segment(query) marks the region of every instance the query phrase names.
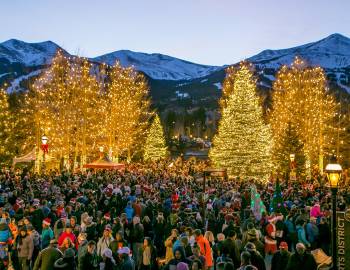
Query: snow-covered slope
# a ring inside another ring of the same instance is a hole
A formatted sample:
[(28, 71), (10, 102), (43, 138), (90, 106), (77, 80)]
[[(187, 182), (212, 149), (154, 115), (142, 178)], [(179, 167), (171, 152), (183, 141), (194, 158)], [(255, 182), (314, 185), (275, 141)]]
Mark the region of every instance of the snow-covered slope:
[(130, 51), (128, 50), (122, 50), (103, 55), (92, 59), (93, 61), (102, 62), (113, 65), (118, 59), (122, 66), (134, 66), (136, 70), (142, 71), (153, 79), (160, 80), (187, 80), (194, 79), (206, 76), (220, 68), (221, 67), (203, 65), (197, 64), (176, 58), (165, 55), (155, 53), (151, 54)]
[(47, 64), (49, 63), (56, 52), (60, 47), (56, 44), (50, 41), (48, 41), (37, 43), (28, 43), (15, 39), (11, 39), (0, 44), (0, 58), (6, 59), (9, 63), (18, 63), (22, 64), (26, 66), (35, 66)]
[(295, 56), (299, 56), (305, 59), (310, 65), (319, 65), (324, 68), (329, 69), (338, 68), (342, 68), (350, 66), (350, 39), (340, 34), (333, 34), (318, 41), (287, 49), (275, 50), (265, 50), (255, 56), (248, 58), (248, 60), (260, 66), (270, 68), (277, 68), (285, 64), (290, 64), (293, 60)]

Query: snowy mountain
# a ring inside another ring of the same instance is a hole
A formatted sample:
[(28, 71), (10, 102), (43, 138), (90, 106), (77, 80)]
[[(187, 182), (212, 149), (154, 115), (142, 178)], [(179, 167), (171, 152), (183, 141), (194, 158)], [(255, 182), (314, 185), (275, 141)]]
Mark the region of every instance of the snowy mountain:
[[(217, 100), (221, 94), (222, 85), (225, 75), (224, 70), (226, 66), (218, 67), (197, 64), (162, 54), (150, 54), (121, 50), (90, 59), (93, 63), (114, 64), (118, 59), (123, 66), (133, 65), (137, 70), (146, 74), (149, 80), (152, 98), (157, 103), (161, 103), (166, 109), (171, 104), (175, 106), (183, 106), (184, 102), (193, 106), (217, 106)], [(333, 34), (321, 40), (292, 48), (276, 50), (266, 50), (247, 59), (255, 65), (259, 88), (262, 93), (270, 91), (277, 71), (281, 65), (291, 64), (295, 56), (299, 56), (305, 59), (310, 65), (319, 65), (325, 69), (331, 90), (339, 93), (350, 94), (350, 39), (340, 34)], [(50, 62), (56, 51), (61, 48), (56, 44), (50, 41), (35, 43), (27, 43), (19, 40), (11, 39), (0, 44), (0, 86), (5, 82), (9, 83), (8, 92), (25, 90), (32, 79), (39, 74)], [(176, 93), (188, 93), (191, 99), (184, 101), (179, 105)]]
[(118, 59), (122, 66), (134, 66), (135, 69), (143, 72), (153, 79), (158, 80), (190, 80), (206, 76), (220, 68), (215, 66), (209, 66), (197, 64), (162, 54), (155, 53), (151, 54), (130, 51), (128, 50), (120, 50), (91, 59), (97, 62), (103, 62), (112, 66)]
[(51, 41), (47, 41), (38, 43), (28, 43), (15, 39), (11, 39), (0, 44), (0, 60), (6, 60), (10, 63), (20, 63), (27, 66), (35, 66), (49, 64), (52, 58), (55, 54), (58, 49), (62, 49), (59, 46)]
[(350, 67), (350, 39), (340, 34), (333, 34), (321, 40), (303, 45), (287, 49), (275, 50), (265, 50), (255, 56), (248, 58), (248, 60), (259, 66), (267, 68), (277, 68), (285, 64), (290, 64), (293, 60), (295, 56), (299, 56), (307, 60), (310, 65), (319, 65), (324, 68), (329, 69)]

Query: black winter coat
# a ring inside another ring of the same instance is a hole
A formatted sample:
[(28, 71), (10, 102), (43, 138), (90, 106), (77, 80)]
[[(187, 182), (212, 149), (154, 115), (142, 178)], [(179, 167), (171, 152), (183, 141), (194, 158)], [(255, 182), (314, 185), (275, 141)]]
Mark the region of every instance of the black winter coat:
[(315, 270), (317, 269), (317, 265), (314, 258), (311, 254), (307, 253), (303, 254), (305, 255), (300, 255), (296, 253), (295, 253), (293, 254), (292, 254), (289, 260), (286, 270), (299, 270), (304, 269), (311, 270)]
[(289, 259), (291, 255), (291, 253), (287, 251), (285, 252), (278, 251), (273, 255), (271, 265), (271, 270), (285, 270), (285, 269), (287, 266)]

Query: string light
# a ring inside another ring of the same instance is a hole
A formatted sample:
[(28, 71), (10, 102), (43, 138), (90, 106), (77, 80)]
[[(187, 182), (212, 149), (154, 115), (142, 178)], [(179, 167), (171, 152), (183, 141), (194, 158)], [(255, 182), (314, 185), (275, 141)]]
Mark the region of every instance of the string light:
[(159, 117), (158, 114), (156, 114), (148, 132), (146, 141), (144, 149), (144, 160), (150, 160), (154, 161), (159, 159), (166, 158), (168, 154), (165, 140), (163, 128)]
[(150, 115), (148, 89), (144, 76), (136, 72), (131, 68), (122, 68), (118, 62), (113, 68), (103, 65), (97, 69), (86, 58), (74, 57), (67, 57), (59, 50), (48, 70), (34, 82), (25, 98), (25, 105), (21, 113), (27, 128), (27, 145), (40, 145), (40, 137), (44, 132), (50, 139), (50, 155), (66, 160), (72, 159), (76, 161), (79, 156), (82, 164), (86, 163), (88, 156), (95, 157), (98, 151), (98, 146), (108, 146), (117, 155), (123, 153), (127, 149), (130, 156), (139, 144), (139, 136), (145, 135), (145, 131), (148, 124), (148, 120)]
[[(273, 85), (273, 108), (270, 113), (269, 118), (274, 137), (274, 156), (278, 158), (283, 150), (283, 137), (289, 125), (292, 125), (304, 146), (304, 150), (307, 160), (313, 165), (322, 162), (323, 155), (329, 153), (334, 143), (334, 119), (338, 105), (333, 98), (328, 92), (325, 74), (322, 68), (318, 67), (308, 67), (304, 61), (297, 56), (290, 67), (284, 66), (278, 71), (276, 80)], [(275, 159), (276, 163), (281, 162)]]
[(226, 71), (226, 77), (224, 82), (223, 95), (220, 101), (221, 111), (221, 119), (219, 123), (218, 131), (213, 140), (213, 146), (209, 153), (209, 157), (215, 166), (227, 168), (229, 176), (239, 176), (243, 178), (252, 178), (266, 179), (271, 170), (271, 160), (270, 151), (271, 139), (270, 128), (263, 120), (263, 113), (259, 98), (256, 93), (256, 81), (253, 77), (250, 64), (246, 62), (241, 62), (239, 68), (229, 67)]
[(0, 162), (5, 162), (11, 154), (11, 150), (10, 152), (11, 146), (10, 138), (11, 130), (11, 122), (9, 106), (8, 100), (8, 96), (5, 91), (4, 89), (0, 89)]

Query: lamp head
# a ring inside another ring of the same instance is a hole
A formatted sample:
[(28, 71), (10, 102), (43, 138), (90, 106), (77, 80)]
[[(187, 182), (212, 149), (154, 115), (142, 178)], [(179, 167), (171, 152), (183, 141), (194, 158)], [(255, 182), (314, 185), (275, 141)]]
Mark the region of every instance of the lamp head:
[(292, 163), (295, 159), (295, 154), (290, 154), (290, 159)]
[(325, 171), (327, 175), (328, 180), (331, 188), (337, 188), (338, 186), (339, 181), (341, 177), (342, 169), (341, 165), (336, 163), (331, 163), (326, 166)]
[(42, 140), (42, 144), (45, 145), (46, 145), (48, 141), (48, 137), (44, 134), (41, 139)]

